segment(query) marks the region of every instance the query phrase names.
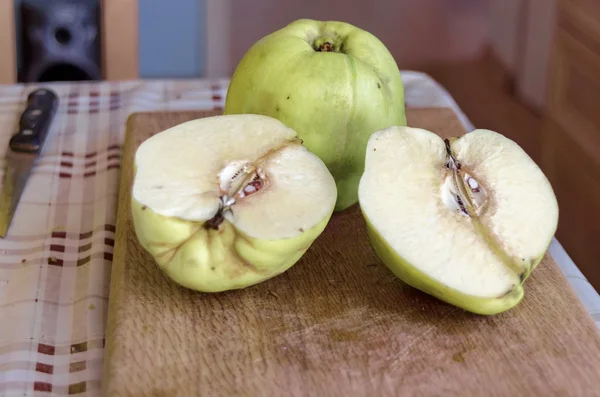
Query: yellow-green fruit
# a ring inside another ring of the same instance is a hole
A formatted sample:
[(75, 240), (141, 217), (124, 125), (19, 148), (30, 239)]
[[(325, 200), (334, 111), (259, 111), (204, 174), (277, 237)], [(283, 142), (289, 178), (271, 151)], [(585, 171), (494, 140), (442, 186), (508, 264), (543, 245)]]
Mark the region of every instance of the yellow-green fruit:
[(251, 237), (239, 230), (229, 221), (224, 221), (218, 230), (206, 229), (202, 225), (160, 215), (134, 201), (132, 207), (134, 224), (140, 243), (155, 259), (160, 268), (172, 279), (179, 284), (188, 288), (205, 292), (215, 292), (246, 287), (266, 280), (287, 270), (300, 259), (313, 242), (321, 233), (327, 224), (329, 216), (296, 237), (270, 240), (263, 240)]
[(476, 130), (453, 140), (444, 140), (432, 132), (417, 128), (393, 127), (372, 134), (367, 147), (365, 171), (359, 186), (359, 199), (371, 244), (379, 257), (395, 275), (411, 286), (467, 311), (487, 315), (500, 313), (517, 306), (524, 296), (523, 283), (541, 261), (555, 233), (558, 222), (558, 204), (550, 183), (535, 162), (516, 143), (500, 134), (489, 130)]
[(275, 119), (258, 115), (231, 115), (205, 118), (184, 123), (157, 134), (142, 143), (135, 156), (135, 175), (132, 194), (132, 218), (137, 238), (163, 271), (177, 283), (188, 288), (205, 292), (217, 292), (248, 287), (266, 280), (284, 272), (297, 262), (325, 228), (333, 212), (336, 196), (335, 182), (322, 161), (303, 146), (294, 131)]
[(227, 94), (224, 112), (228, 114), (250, 113), (267, 115), (278, 119), (296, 131), (308, 149), (320, 157), (325, 163), (336, 181), (338, 194), (335, 210), (340, 211), (358, 202), (357, 187), (364, 168), (364, 156), (368, 138), (375, 131), (396, 125), (406, 125), (404, 90), (399, 69), (393, 57), (383, 43), (371, 33), (344, 22), (330, 21), (325, 22), (303, 19), (294, 22), (256, 42), (243, 57), (233, 74)]

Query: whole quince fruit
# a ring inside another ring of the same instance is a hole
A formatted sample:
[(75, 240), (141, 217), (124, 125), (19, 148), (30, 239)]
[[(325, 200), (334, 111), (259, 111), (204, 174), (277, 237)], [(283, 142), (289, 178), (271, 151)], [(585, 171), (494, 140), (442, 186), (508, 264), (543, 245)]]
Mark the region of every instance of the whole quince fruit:
[(245, 54), (237, 66), (230, 82), (224, 110), (224, 114), (254, 113), (274, 117), (295, 130), (307, 148), (321, 158), (335, 179), (338, 194), (334, 210), (339, 211), (358, 203), (358, 184), (364, 169), (366, 147), (369, 136), (376, 131), (393, 126), (406, 125), (403, 82), (396, 62), (384, 44), (371, 33), (345, 22), (301, 19), (291, 23), (256, 42)]

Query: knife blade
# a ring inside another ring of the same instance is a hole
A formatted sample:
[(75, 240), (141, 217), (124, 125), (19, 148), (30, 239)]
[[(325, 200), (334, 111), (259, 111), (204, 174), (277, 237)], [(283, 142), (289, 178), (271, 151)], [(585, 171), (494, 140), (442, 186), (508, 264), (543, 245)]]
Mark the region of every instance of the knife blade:
[(18, 130), (10, 139), (2, 170), (3, 172), (0, 188), (0, 237), (5, 238), (8, 231), (31, 172), (32, 168), (42, 149), (58, 106), (58, 96), (51, 90), (43, 88), (35, 90), (28, 95), (27, 105), (20, 118)]

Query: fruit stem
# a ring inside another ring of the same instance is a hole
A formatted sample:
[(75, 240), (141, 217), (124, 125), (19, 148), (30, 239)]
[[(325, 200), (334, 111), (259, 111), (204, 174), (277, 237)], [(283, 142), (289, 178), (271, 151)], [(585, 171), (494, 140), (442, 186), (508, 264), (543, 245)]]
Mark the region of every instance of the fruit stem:
[(334, 41), (327, 37), (320, 37), (314, 41), (314, 45), (313, 48), (318, 52), (335, 52), (335, 46), (333, 42)]
[(326, 42), (322, 44), (321, 44), (318, 50), (320, 52), (333, 52), (333, 46), (330, 42)]
[(449, 139), (445, 138), (444, 141), (448, 157), (449, 157), (449, 162), (445, 165), (449, 168), (451, 168), (457, 171), (460, 170), (461, 166), (460, 162), (455, 158), (452, 152), (450, 143)]
[(219, 210), (215, 216), (204, 223), (204, 228), (207, 229), (217, 230), (224, 220), (223, 212), (220, 208)]
[(218, 210), (216, 214), (210, 219), (204, 223), (204, 228), (209, 229), (218, 230), (219, 226), (222, 224), (225, 219), (224, 216), (224, 212), (231, 209), (231, 205), (235, 204), (235, 199), (227, 195), (221, 196), (221, 202)]
[(470, 198), (465, 189), (460, 176), (461, 164), (454, 156), (451, 149), (450, 142), (447, 138), (444, 140), (448, 157), (448, 162), (446, 163), (446, 167), (451, 169), (453, 173), (453, 179), (457, 192), (456, 201), (461, 210), (462, 213), (470, 217), (475, 217), (474, 211), (469, 210), (473, 208), (473, 204), (470, 199)]

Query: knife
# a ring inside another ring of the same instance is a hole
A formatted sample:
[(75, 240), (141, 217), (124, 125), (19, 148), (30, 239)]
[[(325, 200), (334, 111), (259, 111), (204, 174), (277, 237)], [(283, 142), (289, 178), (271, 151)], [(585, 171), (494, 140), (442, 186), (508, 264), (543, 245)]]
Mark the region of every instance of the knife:
[(58, 97), (53, 91), (46, 89), (36, 89), (28, 95), (26, 108), (21, 115), (18, 130), (10, 139), (7, 152), (5, 157), (0, 189), (0, 237), (5, 237), (7, 233), (22, 194), (35, 161), (43, 147), (45, 140), (58, 106)]

